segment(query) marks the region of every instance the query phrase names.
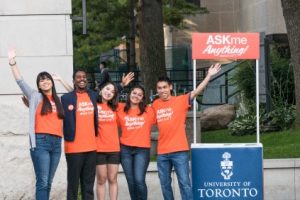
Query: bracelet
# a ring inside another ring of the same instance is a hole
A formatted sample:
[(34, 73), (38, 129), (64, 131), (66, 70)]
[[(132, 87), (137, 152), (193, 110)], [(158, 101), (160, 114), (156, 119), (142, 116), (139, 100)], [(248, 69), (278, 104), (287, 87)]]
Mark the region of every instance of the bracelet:
[(16, 61), (14, 61), (14, 63), (9, 62), (9, 65), (12, 66), (16, 65)]

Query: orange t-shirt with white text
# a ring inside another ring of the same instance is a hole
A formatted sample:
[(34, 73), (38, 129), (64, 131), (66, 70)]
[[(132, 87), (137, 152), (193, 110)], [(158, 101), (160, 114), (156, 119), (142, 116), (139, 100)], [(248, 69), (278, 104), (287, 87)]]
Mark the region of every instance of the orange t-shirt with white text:
[(52, 112), (45, 115), (41, 115), (41, 113), (43, 101), (40, 102), (36, 110), (35, 117), (35, 133), (39, 134), (40, 133), (45, 133), (62, 137), (63, 133), (62, 128), (63, 124), (63, 120), (58, 117), (57, 112), (56, 106), (52, 96), (47, 96), (47, 97), (49, 100), (52, 107)]
[(165, 101), (159, 99), (155, 100), (152, 106), (155, 112), (156, 117), (156, 121), (158, 128), (159, 132), (158, 141), (158, 154), (162, 154), (189, 150), (186, 134), (185, 127), (185, 123), (188, 110), (190, 106), (189, 103), (189, 98), (190, 94), (184, 94), (186, 95), (175, 96), (171, 96), (169, 100)]
[(94, 107), (90, 98), (86, 92), (84, 93), (76, 93), (77, 97), (76, 119), (76, 122), (75, 137), (74, 141), (65, 141), (65, 153), (76, 153), (94, 151), (96, 150), (96, 139), (94, 125)]
[(96, 138), (97, 142), (97, 152), (118, 152), (120, 151), (120, 147), (118, 131), (116, 112), (111, 109), (107, 104), (103, 103), (99, 103), (97, 104), (98, 108), (98, 130), (99, 134)]
[(140, 111), (138, 107), (134, 108), (130, 108), (129, 112), (127, 113), (124, 112), (124, 105), (119, 107), (121, 108), (118, 111), (118, 120), (120, 127), (121, 125), (122, 132), (120, 140), (122, 145), (132, 146), (137, 147), (150, 148), (151, 144), (151, 128), (152, 126), (155, 122), (155, 118), (153, 109), (149, 106), (147, 106), (145, 112), (141, 115), (139, 115)]

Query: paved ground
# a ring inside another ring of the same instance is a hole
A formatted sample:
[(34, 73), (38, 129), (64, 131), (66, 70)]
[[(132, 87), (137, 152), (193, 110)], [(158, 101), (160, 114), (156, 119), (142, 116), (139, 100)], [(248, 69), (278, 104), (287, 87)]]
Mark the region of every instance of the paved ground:
[[(29, 200), (34, 199), (33, 197), (35, 186), (35, 178), (29, 153), (28, 136), (22, 136), (6, 135), (0, 134), (0, 164), (1, 168), (0, 173), (0, 199), (13, 200)], [(52, 190), (51, 192), (53, 200), (60, 200), (65, 199), (66, 191), (66, 164), (64, 154), (62, 154), (61, 160), (58, 169), (54, 178)], [(163, 199), (161, 194), (160, 185), (155, 162), (151, 162), (147, 172), (146, 180), (148, 187), (148, 200), (159, 200)], [(130, 200), (128, 190), (127, 183), (120, 165), (120, 172), (118, 177), (119, 193), (119, 200)], [(180, 199), (178, 190), (176, 177), (174, 172), (173, 177), (173, 183), (176, 199)]]

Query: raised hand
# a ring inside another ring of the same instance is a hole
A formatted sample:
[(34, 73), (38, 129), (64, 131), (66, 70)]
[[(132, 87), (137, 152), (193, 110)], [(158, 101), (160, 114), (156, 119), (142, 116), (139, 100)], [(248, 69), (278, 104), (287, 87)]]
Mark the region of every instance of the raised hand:
[(53, 79), (53, 80), (58, 81), (60, 82), (65, 89), (69, 92), (71, 92), (73, 89), (71, 85), (70, 85), (65, 81), (57, 74), (51, 74), (51, 75)]
[(129, 72), (129, 73), (125, 75), (126, 74), (123, 74), (122, 79), (121, 86), (124, 87), (128, 85), (133, 79), (134, 81), (134, 73), (133, 72)]
[(211, 66), (210, 67), (208, 71), (207, 75), (203, 81), (198, 85), (196, 89), (191, 92), (190, 99), (193, 99), (198, 95), (203, 92), (203, 91), (207, 85), (208, 85), (209, 81), (213, 75), (217, 74), (221, 69), (221, 64), (219, 63), (217, 63)]
[(8, 54), (9, 63), (13, 63), (10, 61), (14, 61), (14, 60), (16, 56), (16, 51), (13, 47), (12, 49), (9, 49)]
[(16, 80), (20, 80), (21, 79), (21, 75), (19, 70), (17, 66), (17, 64), (15, 60), (16, 54), (16, 49), (14, 48), (12, 48), (8, 50), (8, 54), (9, 64), (11, 67), (12, 72), (14, 77)]
[(53, 80), (57, 81), (61, 81), (62, 79), (59, 75), (54, 73), (55, 74), (51, 74), (51, 75), (53, 79)]
[(210, 66), (209, 70), (208, 71), (208, 75), (212, 76), (218, 73), (221, 69), (221, 64), (220, 63), (216, 63), (216, 64)]

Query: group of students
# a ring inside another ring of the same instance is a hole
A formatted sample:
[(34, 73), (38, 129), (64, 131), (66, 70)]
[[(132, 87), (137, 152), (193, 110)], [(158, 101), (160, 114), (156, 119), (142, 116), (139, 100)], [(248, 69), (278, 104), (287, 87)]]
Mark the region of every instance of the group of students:
[[(156, 85), (159, 98), (150, 105), (146, 104), (145, 90), (142, 86), (136, 85), (131, 88), (125, 103), (118, 103), (118, 94), (122, 87), (127, 86), (134, 78), (133, 72), (122, 77), (122, 82), (119, 86), (109, 80), (101, 85), (98, 92), (88, 89), (86, 73), (81, 70), (75, 71), (73, 75), (74, 89), (67, 84), (59, 76), (52, 76), (46, 72), (39, 73), (36, 80), (38, 91), (28, 86), (21, 76), (16, 64), (16, 53), (14, 49), (8, 51), (9, 64), (17, 83), (29, 102), (29, 122), (30, 152), (36, 177), (36, 200), (49, 200), (52, 181), (61, 156), (61, 142), (64, 137), (64, 148), (67, 165), (67, 200), (77, 200), (79, 184), (81, 188), (81, 195), (83, 200), (94, 200), (94, 189), (95, 176), (97, 180), (96, 191), (98, 200), (105, 199), (105, 186), (107, 181), (109, 185), (109, 196), (111, 200), (116, 200), (118, 191), (117, 178), (119, 163), (122, 165), (128, 185), (129, 193), (132, 200), (143, 200), (148, 198), (146, 180), (146, 172), (150, 161), (151, 131), (152, 126), (156, 124), (159, 131), (157, 154), (157, 167), (163, 196), (165, 200), (170, 200), (174, 199), (171, 183), (171, 171), (174, 167), (178, 180), (182, 200), (192, 200), (191, 184), (189, 176), (189, 147), (186, 136), (185, 123), (187, 113), (193, 99), (204, 90), (210, 79), (214, 75), (220, 70), (220, 64), (213, 65), (209, 68), (206, 78), (190, 93), (178, 96), (171, 96), (172, 84), (169, 78), (165, 77), (159, 78)], [(60, 81), (69, 92), (59, 98), (55, 89), (54, 79)], [(119, 137), (118, 127), (122, 129)]]

